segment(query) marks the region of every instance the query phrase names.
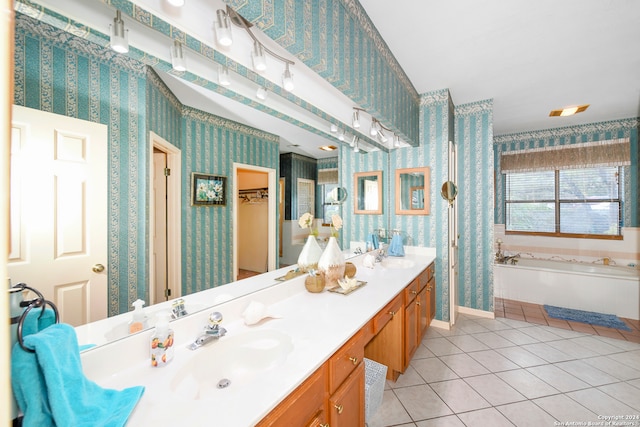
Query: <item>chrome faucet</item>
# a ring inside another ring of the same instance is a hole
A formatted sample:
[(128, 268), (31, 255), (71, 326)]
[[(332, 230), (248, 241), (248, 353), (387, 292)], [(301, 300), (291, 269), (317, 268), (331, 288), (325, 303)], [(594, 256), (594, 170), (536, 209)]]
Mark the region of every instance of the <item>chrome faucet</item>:
[(213, 341), (216, 341), (220, 338), (224, 336), (227, 332), (225, 328), (219, 326), (222, 321), (224, 316), (219, 312), (213, 312), (209, 317), (208, 323), (204, 328), (204, 333), (195, 339), (196, 340), (187, 347), (191, 350), (195, 350)]
[(363, 253), (361, 247), (358, 246), (354, 251), (354, 254), (361, 254)]
[(181, 298), (173, 302), (172, 307), (172, 318), (175, 319), (185, 316), (188, 314), (185, 308), (185, 304), (184, 300)]
[(375, 262), (379, 263), (383, 261), (383, 259), (386, 255), (386, 254), (385, 250), (381, 248), (382, 249), (378, 249), (375, 254)]

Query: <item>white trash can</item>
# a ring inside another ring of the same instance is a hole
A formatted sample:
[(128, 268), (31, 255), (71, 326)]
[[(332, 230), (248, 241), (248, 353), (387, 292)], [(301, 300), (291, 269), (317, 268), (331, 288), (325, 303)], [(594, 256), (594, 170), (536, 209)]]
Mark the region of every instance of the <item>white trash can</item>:
[(364, 358), (365, 368), (365, 421), (368, 422), (370, 420), (382, 403), (387, 371), (387, 366), (366, 358)]

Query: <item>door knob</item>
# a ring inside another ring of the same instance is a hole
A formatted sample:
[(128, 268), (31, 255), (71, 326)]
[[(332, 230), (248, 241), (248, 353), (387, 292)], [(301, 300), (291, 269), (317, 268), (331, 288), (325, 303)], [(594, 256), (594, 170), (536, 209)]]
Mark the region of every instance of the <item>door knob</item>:
[(98, 273), (100, 273), (104, 271), (105, 270), (105, 266), (101, 264), (97, 263), (99, 264), (95, 264), (92, 268), (93, 272)]

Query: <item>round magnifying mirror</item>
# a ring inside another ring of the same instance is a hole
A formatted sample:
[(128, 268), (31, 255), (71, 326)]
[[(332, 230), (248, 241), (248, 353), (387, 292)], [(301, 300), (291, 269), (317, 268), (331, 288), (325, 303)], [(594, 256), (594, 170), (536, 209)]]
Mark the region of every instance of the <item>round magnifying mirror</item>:
[(447, 200), (450, 204), (454, 201), (457, 195), (457, 186), (451, 181), (448, 181), (444, 182), (441, 188), (441, 194), (443, 198), (443, 199)]
[(347, 190), (343, 187), (336, 187), (330, 191), (329, 196), (332, 202), (338, 203), (342, 203), (346, 200), (347, 196)]

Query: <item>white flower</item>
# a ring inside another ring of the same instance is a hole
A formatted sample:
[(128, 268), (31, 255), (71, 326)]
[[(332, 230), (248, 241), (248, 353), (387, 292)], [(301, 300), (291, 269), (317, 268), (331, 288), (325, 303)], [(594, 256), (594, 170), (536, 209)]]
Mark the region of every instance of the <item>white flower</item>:
[(340, 216), (336, 214), (333, 214), (331, 218), (333, 228), (336, 230), (338, 230), (342, 228), (343, 222)]
[(307, 212), (300, 217), (299, 222), (299, 226), (304, 229), (305, 228), (310, 228), (314, 218), (311, 214), (312, 213)]

